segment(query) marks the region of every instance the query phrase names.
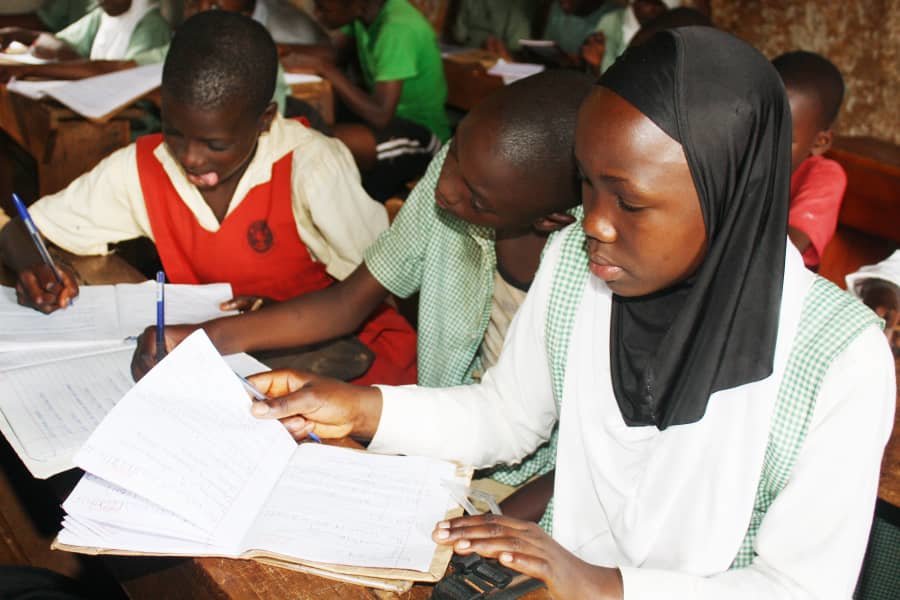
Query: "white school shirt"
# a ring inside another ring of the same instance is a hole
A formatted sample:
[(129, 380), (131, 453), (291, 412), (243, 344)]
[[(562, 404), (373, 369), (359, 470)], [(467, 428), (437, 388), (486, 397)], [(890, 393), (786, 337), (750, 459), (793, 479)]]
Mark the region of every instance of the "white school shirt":
[(433, 456), (485, 467), (498, 463), (516, 463), (547, 439), (559, 418), (559, 440), (555, 486), (553, 538), (582, 559), (621, 570), (626, 600), (850, 599), (864, 553), (876, 495), (882, 453), (892, 427), (895, 401), (894, 363), (882, 333), (874, 326), (867, 328), (834, 360), (821, 388), (807, 436), (788, 483), (764, 517), (756, 542), (757, 560), (747, 569), (728, 571), (748, 527), (780, 383), (806, 294), (814, 279), (789, 243), (773, 374), (766, 379), (713, 394), (705, 416), (697, 423), (658, 430), (653, 426), (626, 427), (611, 389), (609, 354), (611, 293), (604, 283), (592, 276), (584, 291), (571, 333), (562, 408), (559, 415), (553, 397), (545, 343), (545, 318), (554, 268), (559, 258), (561, 235), (549, 247), (532, 287), (509, 332), (501, 359), (479, 385), (440, 389), (380, 386), (384, 399), (380, 425), (369, 450)]
[[(292, 151), (291, 201), (298, 232), (314, 260), (324, 263), (329, 274), (340, 280), (349, 275), (362, 260), (363, 252), (389, 224), (382, 205), (371, 199), (361, 187), (359, 172), (348, 149), (341, 142), (295, 122), (276, 116), (269, 131), (260, 136), (255, 154), (239, 182), (227, 210), (226, 216), (236, 209), (252, 188), (270, 180), (272, 164)], [(44, 235), (63, 249), (79, 255), (106, 254), (108, 244), (142, 236), (153, 237), (138, 174), (135, 144), (115, 152), (60, 192), (40, 199), (30, 209), (34, 221)], [(184, 172), (163, 142), (154, 152), (181, 198), (205, 231), (216, 232), (220, 225), (198, 189), (186, 179)]]

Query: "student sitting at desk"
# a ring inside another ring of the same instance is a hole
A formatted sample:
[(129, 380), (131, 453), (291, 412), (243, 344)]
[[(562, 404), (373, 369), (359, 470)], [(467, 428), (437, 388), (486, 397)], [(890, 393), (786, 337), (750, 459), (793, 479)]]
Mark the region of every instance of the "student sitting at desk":
[[(162, 89), (163, 135), (148, 136), (116, 152), (59, 193), (40, 199), (31, 209), (33, 220), (49, 240), (74, 254), (103, 254), (113, 242), (145, 236), (154, 241), (169, 280), (174, 283), (230, 282), (235, 293), (282, 300), (327, 287), (350, 274), (362, 259), (362, 253), (388, 225), (384, 208), (365, 195), (351, 157), (342, 143), (278, 116), (271, 100), (277, 68), (277, 52), (270, 36), (260, 24), (238, 14), (210, 10), (185, 21), (174, 38), (164, 66)], [(415, 382), (415, 331), (392, 309), (380, 304), (355, 329), (360, 340), (374, 352), (375, 360), (364, 379), (408, 383)], [(0, 249), (6, 262), (18, 272), (19, 301), (47, 313), (67, 305), (78, 292), (73, 275), (64, 271), (65, 286), (58, 286), (50, 270), (41, 264), (18, 218), (0, 231)]]
[(363, 388), (284, 370), (251, 377), (259, 389), (278, 398), (251, 408), (259, 417), (291, 419), (287, 426), (301, 436), (312, 428), (323, 438), (347, 434), (371, 439), (371, 451), (442, 457), (478, 466), (518, 462), (559, 428), (552, 536), (532, 524), (501, 516), (464, 517), (437, 524), (433, 538), (460, 553), (479, 553), (546, 582), (553, 598), (729, 600), (851, 598), (863, 556), (878, 486), (881, 457), (892, 426), (895, 400), (894, 366), (877, 317), (853, 297), (807, 270), (786, 237), (790, 170), (790, 110), (778, 75), (763, 55), (732, 36), (708, 27), (669, 30), (625, 54), (605, 75), (579, 112), (574, 153), (582, 175), (583, 221), (562, 231), (548, 246), (531, 289), (508, 334), (501, 358), (478, 385), (447, 389), (384, 386)]
[[(339, 122), (333, 133), (349, 147), (363, 174), (364, 185), (373, 197), (382, 201), (402, 191), (405, 184), (421, 176), (433, 156), (450, 135), (449, 123), (444, 109), (447, 93), (442, 61), (434, 30), (424, 16), (406, 0), (316, 0), (318, 18), (327, 28), (338, 29), (333, 36), (334, 48), (310, 47), (303, 53), (295, 52), (282, 58), (287, 69), (304, 68), (330, 80), (337, 96), (359, 122)], [(354, 54), (357, 58), (365, 88), (358, 87), (340, 69)]]
[(835, 65), (817, 53), (798, 51), (784, 54), (774, 59), (773, 63), (784, 83), (790, 104), (793, 124), (792, 153), (791, 201), (789, 217), (790, 239), (803, 255), (805, 266), (817, 271), (824, 250), (835, 234), (840, 209), (847, 183), (846, 174), (839, 163), (824, 156), (831, 146), (833, 139), (832, 127), (840, 108), (844, 92), (843, 78)]
[[(573, 72), (553, 71), (527, 78), (504, 88), (475, 107), (460, 124), (455, 138), (434, 160), (391, 226), (366, 253), (365, 261), (345, 280), (327, 289), (251, 313), (201, 324), (221, 353), (308, 344), (343, 335), (352, 330), (391, 293), (404, 298), (419, 292), (418, 381), (421, 386), (443, 387), (474, 383), (499, 355), (507, 329), (534, 276), (548, 233), (573, 221), (567, 213), (578, 201), (576, 174), (571, 155), (576, 110), (590, 88), (589, 78)], [(532, 461), (517, 469), (503, 469), (494, 474), (494, 479), (514, 486), (552, 467), (552, 456), (543, 451)], [(142, 335), (131, 367), (138, 377), (154, 364), (156, 348), (154, 331), (149, 330)], [(544, 481), (544, 497), (518, 497), (524, 506), (522, 515), (540, 519), (552, 488), (552, 478)], [(166, 327), (167, 346), (178, 343), (198, 326)]]
[(99, 6), (77, 21), (54, 35), (42, 32), (17, 28), (0, 29), (0, 48), (4, 49), (14, 41), (31, 46), (31, 51), (35, 57), (59, 62), (44, 64), (3, 67), (7, 76), (37, 76), (59, 79), (76, 79), (121, 69), (138, 64), (149, 64), (160, 62), (162, 57), (158, 50), (168, 44), (170, 37), (169, 25), (162, 16), (155, 0), (103, 0)]

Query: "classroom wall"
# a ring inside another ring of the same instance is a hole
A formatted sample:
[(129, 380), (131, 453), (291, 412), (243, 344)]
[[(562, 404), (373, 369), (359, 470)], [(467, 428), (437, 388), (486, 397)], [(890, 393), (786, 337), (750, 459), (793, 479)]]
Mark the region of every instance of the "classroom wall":
[(711, 0), (712, 15), (716, 25), (739, 36), (755, 46), (770, 58), (789, 50), (801, 49), (817, 52), (829, 58), (843, 73), (847, 89), (845, 100), (837, 125), (838, 134), (868, 136), (900, 144), (900, 120), (897, 108), (900, 96), (900, 0), (856, 0), (828, 2), (817, 0)]

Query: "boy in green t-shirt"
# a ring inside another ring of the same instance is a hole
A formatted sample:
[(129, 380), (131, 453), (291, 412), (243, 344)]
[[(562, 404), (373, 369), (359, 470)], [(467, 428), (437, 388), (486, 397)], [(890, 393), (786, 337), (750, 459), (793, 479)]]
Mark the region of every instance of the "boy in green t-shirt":
[[(449, 124), (444, 110), (447, 88), (435, 32), (423, 15), (406, 0), (316, 0), (317, 17), (324, 26), (335, 30), (332, 50), (317, 45), (298, 49), (282, 59), (287, 69), (308, 69), (331, 81), (336, 94), (359, 122), (342, 122), (335, 125), (334, 134), (349, 147), (360, 168), (367, 191), (377, 199), (383, 200), (398, 192), (405, 183), (421, 175), (440, 146), (450, 135)], [(340, 69), (354, 54), (359, 64), (364, 88), (357, 86)]]

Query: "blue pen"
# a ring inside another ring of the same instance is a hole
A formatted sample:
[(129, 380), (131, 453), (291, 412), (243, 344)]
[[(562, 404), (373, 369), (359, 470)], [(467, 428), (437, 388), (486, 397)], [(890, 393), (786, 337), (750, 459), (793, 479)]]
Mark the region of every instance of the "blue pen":
[(163, 271), (158, 271), (156, 276), (157, 286), (157, 292), (156, 303), (157, 311), (156, 334), (156, 361), (159, 362), (166, 356), (165, 333), (165, 319), (164, 315), (165, 309), (165, 275)]
[(43, 261), (51, 270), (58, 284), (62, 287), (64, 286), (61, 274), (60, 273), (45, 245), (38, 230), (33, 221), (26, 207), (17, 194), (13, 193), (12, 198), (17, 210)]
[[(266, 401), (271, 399), (268, 396), (261, 392), (247, 379), (235, 371), (235, 374), (241, 382), (246, 390), (249, 392), (255, 401)], [(318, 435), (311, 431), (310, 431), (307, 436), (313, 441), (317, 443), (322, 443), (321, 439)]]

